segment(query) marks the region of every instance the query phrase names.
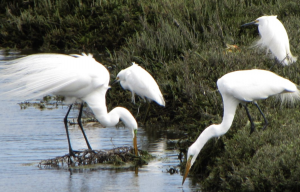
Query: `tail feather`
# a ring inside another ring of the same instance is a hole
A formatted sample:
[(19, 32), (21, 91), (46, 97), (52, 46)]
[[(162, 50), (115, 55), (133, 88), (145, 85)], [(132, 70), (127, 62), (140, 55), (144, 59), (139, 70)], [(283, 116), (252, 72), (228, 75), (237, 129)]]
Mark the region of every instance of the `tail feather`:
[(297, 90), (293, 92), (285, 92), (278, 95), (277, 95), (279, 100), (280, 100), (282, 104), (290, 104), (292, 105), (298, 101), (300, 101), (300, 87), (298, 86), (297, 85)]
[(287, 55), (287, 62), (288, 64), (286, 65), (293, 63), (297, 61), (297, 57), (292, 55), (290, 52), (290, 55)]
[(159, 104), (164, 107), (165, 107), (165, 101), (162, 95), (160, 95), (160, 98), (161, 100)]
[[(52, 80), (46, 81), (32, 82), (28, 83), (25, 85), (21, 86), (17, 86), (12, 83), (13, 84), (8, 84), (5, 86), (10, 87), (18, 87), (16, 88), (15, 88), (2, 94), (3, 96), (7, 96), (12, 97), (12, 96), (16, 97), (20, 97), (25, 99), (28, 100), (42, 96), (52, 94), (56, 91), (74, 81), (70, 80), (65, 82), (63, 78), (61, 82), (57, 83), (57, 78), (56, 80), (52, 82), (56, 83), (54, 84), (50, 81)], [(48, 86), (43, 86), (46, 85)]]

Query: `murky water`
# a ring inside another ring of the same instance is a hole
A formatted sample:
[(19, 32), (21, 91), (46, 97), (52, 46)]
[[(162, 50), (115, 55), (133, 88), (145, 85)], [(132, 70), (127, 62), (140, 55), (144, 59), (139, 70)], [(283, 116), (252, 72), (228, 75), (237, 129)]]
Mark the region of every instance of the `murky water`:
[[(40, 169), (37, 164), (42, 160), (64, 155), (68, 152), (68, 148), (63, 121), (63, 118), (67, 110), (67, 106), (60, 107), (50, 110), (40, 110), (33, 107), (22, 110), (17, 103), (20, 101), (13, 98), (4, 100), (0, 97), (0, 187), (1, 191), (104, 191), (196, 191), (199, 187), (191, 182), (188, 177), (183, 187), (181, 184), (182, 176), (178, 173), (171, 174), (166, 171), (171, 168), (179, 169), (178, 151), (174, 150), (172, 144), (167, 144), (168, 134), (161, 132), (147, 131), (140, 127), (138, 131), (138, 141), (139, 149), (146, 150), (157, 157), (137, 170), (138, 174), (130, 168), (122, 168), (66, 169)], [(94, 149), (111, 149), (115, 147), (126, 146), (132, 146), (132, 139), (129, 133), (128, 129), (112, 127), (110, 128), (100, 128), (94, 126), (84, 125), (90, 143)], [(86, 145), (78, 126), (70, 126), (70, 132), (72, 145), (73, 149), (86, 149)], [(5, 60), (9, 60), (20, 56), (18, 53), (5, 53), (0, 51), (0, 71)], [(78, 110), (72, 110), (69, 117), (77, 118)], [(0, 81), (0, 93), (4, 91), (1, 87)]]

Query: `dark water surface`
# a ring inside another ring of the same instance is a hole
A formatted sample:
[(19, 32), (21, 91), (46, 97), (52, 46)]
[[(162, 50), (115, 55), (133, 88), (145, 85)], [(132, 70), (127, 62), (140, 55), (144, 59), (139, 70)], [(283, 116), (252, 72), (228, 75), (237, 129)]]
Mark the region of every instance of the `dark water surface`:
[[(63, 122), (63, 118), (67, 110), (67, 106), (59, 106), (58, 108), (41, 110), (31, 107), (24, 110), (17, 103), (21, 101), (12, 98), (8, 99), (4, 99), (0, 97), (0, 191), (91, 191), (196, 191), (200, 187), (192, 183), (188, 177), (183, 187), (181, 184), (182, 176), (178, 173), (171, 174), (166, 171), (171, 168), (179, 169), (178, 151), (173, 149), (172, 144), (166, 144), (170, 136), (164, 132), (154, 131), (147, 131), (142, 128), (138, 129), (138, 143), (139, 149), (146, 150), (157, 157), (137, 170), (138, 174), (131, 168), (121, 168), (123, 167), (112, 168), (104, 167), (76, 169), (42, 169), (38, 167), (38, 163), (42, 160), (53, 158), (68, 153), (68, 146)], [(115, 147), (128, 146), (132, 146), (132, 139), (128, 129), (112, 127), (110, 128), (99, 128), (98, 126), (84, 125), (88, 137), (93, 149), (111, 149)], [(71, 140), (73, 149), (86, 149), (86, 145), (79, 128), (75, 125), (70, 127)], [(0, 50), (0, 70), (5, 61), (19, 57), (20, 53), (12, 52), (7, 53)], [(78, 110), (72, 110), (68, 118), (77, 118)], [(2, 87), (0, 81), (0, 93), (4, 91)]]

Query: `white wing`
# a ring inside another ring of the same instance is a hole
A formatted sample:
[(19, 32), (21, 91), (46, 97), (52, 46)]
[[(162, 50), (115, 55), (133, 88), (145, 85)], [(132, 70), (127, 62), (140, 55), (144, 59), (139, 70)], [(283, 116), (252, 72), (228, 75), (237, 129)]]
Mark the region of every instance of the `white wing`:
[(60, 54), (36, 54), (8, 62), (0, 72), (1, 78), (8, 82), (6, 85), (10, 90), (4, 95), (22, 97), (27, 99), (34, 98), (44, 95), (51, 94), (55, 94), (79, 98), (83, 97), (94, 89), (104, 85), (108, 86), (109, 80), (109, 74), (106, 68), (102, 65), (94, 60), (92, 56), (82, 55), (73, 56)]
[(248, 102), (267, 98), (271, 96), (276, 95), (287, 92), (295, 92), (295, 97), (300, 97), (296, 95), (298, 94), (297, 88), (294, 83), (269, 71), (253, 69), (254, 70), (249, 70), (237, 71), (229, 73), (224, 76), (218, 80), (218, 87), (222, 94), (230, 95), (239, 100)]

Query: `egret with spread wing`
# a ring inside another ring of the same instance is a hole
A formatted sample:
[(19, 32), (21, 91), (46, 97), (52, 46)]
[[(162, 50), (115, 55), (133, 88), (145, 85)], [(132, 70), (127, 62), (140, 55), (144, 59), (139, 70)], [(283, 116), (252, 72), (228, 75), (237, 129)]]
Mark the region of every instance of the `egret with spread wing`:
[[(48, 54), (34, 54), (8, 62), (0, 72), (0, 79), (5, 80), (7, 86), (11, 90), (1, 95), (5, 95), (9, 97), (14, 97), (27, 100), (50, 94), (55, 95), (60, 95), (65, 97), (64, 103), (70, 104), (68, 111), (64, 119), (65, 127), (67, 136), (70, 155), (74, 155), (69, 136), (67, 122), (67, 118), (72, 105), (75, 101), (86, 102), (93, 112), (98, 121), (104, 126), (115, 126), (120, 120), (132, 131), (135, 152), (137, 155), (137, 142), (136, 138), (137, 130), (137, 123), (135, 119), (129, 111), (122, 107), (116, 107), (108, 113), (107, 111), (105, 94), (109, 88), (109, 82), (110, 76), (108, 70), (94, 59), (92, 55), (88, 55), (84, 54), (80, 55)], [(78, 123), (84, 136), (86, 142), (89, 149), (92, 149), (85, 134), (81, 121), (82, 109), (83, 105), (81, 105), (78, 119)]]

